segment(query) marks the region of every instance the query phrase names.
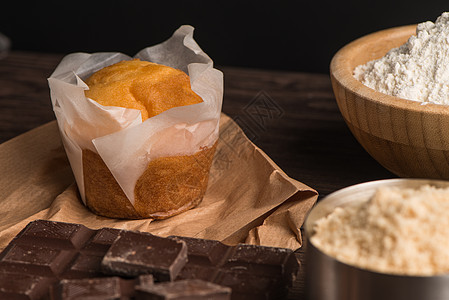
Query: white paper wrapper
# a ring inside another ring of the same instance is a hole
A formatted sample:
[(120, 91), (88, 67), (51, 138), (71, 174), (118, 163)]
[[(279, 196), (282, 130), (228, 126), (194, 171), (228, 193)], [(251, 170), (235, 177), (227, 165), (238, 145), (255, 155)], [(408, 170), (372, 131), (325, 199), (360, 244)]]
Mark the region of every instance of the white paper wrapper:
[(99, 154), (132, 204), (134, 204), (134, 189), (137, 181), (151, 160), (160, 157), (179, 155), (192, 155), (204, 147), (212, 146), (218, 138), (219, 123), (223, 94), (223, 74), (218, 70), (213, 68), (213, 61), (202, 51), (193, 38), (193, 27), (185, 25), (179, 28), (170, 39), (160, 44), (140, 50), (134, 57), (179, 69), (189, 74), (192, 89), (203, 99), (203, 103), (173, 108), (142, 122), (139, 110), (103, 106), (85, 96), (83, 91), (89, 88), (83, 81), (99, 69), (123, 60), (133, 59), (121, 53), (76, 53), (65, 56), (48, 80), (51, 92), (52, 103), (63, 141), (82, 199), (86, 204), (82, 164), (82, 149), (89, 149)]

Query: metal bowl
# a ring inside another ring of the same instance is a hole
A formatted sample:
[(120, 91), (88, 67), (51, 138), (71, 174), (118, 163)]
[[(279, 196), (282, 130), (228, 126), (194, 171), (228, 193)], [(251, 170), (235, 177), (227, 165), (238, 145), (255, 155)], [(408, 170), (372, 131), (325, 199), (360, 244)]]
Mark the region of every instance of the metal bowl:
[(306, 293), (308, 299), (325, 300), (412, 300), (438, 300), (449, 299), (449, 275), (425, 276), (414, 276), (394, 275), (372, 271), (349, 265), (325, 254), (314, 246), (310, 239), (313, 234), (313, 224), (319, 219), (327, 215), (337, 207), (342, 207), (359, 202), (367, 201), (375, 193), (376, 189), (382, 186), (413, 188), (428, 184), (438, 187), (449, 187), (449, 181), (418, 179), (387, 179), (359, 184), (342, 189), (329, 195), (319, 202), (310, 212), (305, 223), (305, 231), (307, 238), (306, 265)]

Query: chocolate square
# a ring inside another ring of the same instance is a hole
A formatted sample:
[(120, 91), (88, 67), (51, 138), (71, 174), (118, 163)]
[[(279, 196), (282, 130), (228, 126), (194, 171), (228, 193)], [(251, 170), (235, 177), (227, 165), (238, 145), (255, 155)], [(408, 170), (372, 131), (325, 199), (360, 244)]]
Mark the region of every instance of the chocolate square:
[(0, 270), (18, 273), (31, 273), (46, 276), (56, 276), (62, 273), (69, 263), (74, 259), (78, 252), (71, 250), (63, 250), (56, 248), (41, 247), (32, 245), (14, 244), (10, 244), (0, 255)]
[(16, 236), (13, 242), (16, 244), (32, 244), (36, 246), (51, 247), (62, 249), (80, 249), (95, 232), (80, 224), (76, 224), (43, 220), (37, 220), (32, 222), (31, 222)]
[(24, 299), (35, 300), (43, 298), (44, 296), (48, 296), (48, 290), (50, 285), (56, 282), (56, 278), (34, 275), (23, 273), (11, 273), (0, 271), (0, 299), (8, 299), (12, 300), (17, 299)]
[(67, 279), (62, 280), (55, 286), (51, 290), (52, 299), (56, 300), (71, 299), (104, 299), (113, 300), (128, 299), (134, 295), (135, 280), (128, 280), (117, 277), (104, 277), (102, 278)]
[(165, 238), (160, 237), (149, 234), (129, 231), (122, 231), (119, 235), (104, 257), (102, 263), (103, 272), (116, 274), (121, 276), (132, 277), (144, 274), (152, 274), (157, 281), (166, 281), (173, 280), (178, 274), (187, 261), (187, 247), (185, 242), (177, 239)]

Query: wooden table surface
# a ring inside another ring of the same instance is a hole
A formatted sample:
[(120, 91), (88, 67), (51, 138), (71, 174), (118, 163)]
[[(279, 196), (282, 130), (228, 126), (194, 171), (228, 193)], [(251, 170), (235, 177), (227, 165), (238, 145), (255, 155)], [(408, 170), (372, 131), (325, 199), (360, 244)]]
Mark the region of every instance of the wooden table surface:
[[(232, 117), (243, 129), (253, 142), (266, 152), (288, 175), (317, 190), (320, 194), (319, 199), (332, 192), (347, 186), (367, 181), (397, 177), (381, 166), (369, 156), (353, 137), (341, 116), (335, 101), (328, 74), (315, 74), (223, 67), (217, 66), (224, 72), (225, 84), (223, 112)], [(47, 54), (14, 51), (0, 61), (0, 144), (18, 135), (55, 119), (50, 101), (47, 79), (63, 56), (58, 54)], [(289, 298), (301, 299), (304, 292), (304, 272), (302, 272)], [(304, 247), (296, 252), (304, 271)]]

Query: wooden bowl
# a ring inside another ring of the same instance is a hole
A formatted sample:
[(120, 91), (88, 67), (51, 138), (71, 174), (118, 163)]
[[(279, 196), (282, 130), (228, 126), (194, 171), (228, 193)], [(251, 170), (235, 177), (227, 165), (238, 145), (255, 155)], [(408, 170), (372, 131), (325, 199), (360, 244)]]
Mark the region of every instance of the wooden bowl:
[(353, 77), (354, 68), (371, 60), (381, 58), (391, 49), (399, 46), (406, 42), (411, 35), (415, 34), (416, 25), (411, 25), (380, 31), (355, 40), (338, 51), (331, 61), (330, 72), (333, 89), (340, 111), (351, 132), (368, 153), (384, 167), (399, 176), (404, 177), (411, 177), (449, 179), (449, 105), (428, 104), (387, 95), (369, 88)]

